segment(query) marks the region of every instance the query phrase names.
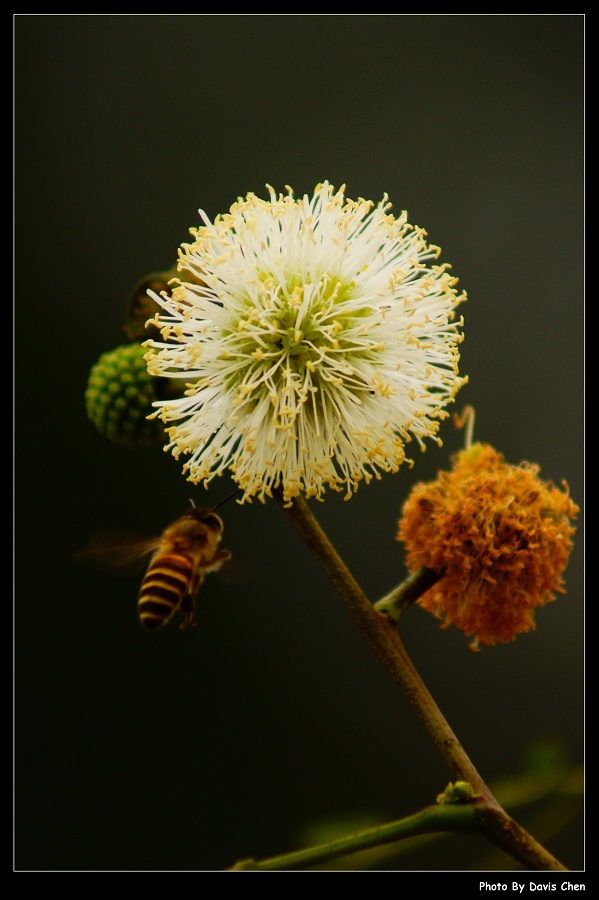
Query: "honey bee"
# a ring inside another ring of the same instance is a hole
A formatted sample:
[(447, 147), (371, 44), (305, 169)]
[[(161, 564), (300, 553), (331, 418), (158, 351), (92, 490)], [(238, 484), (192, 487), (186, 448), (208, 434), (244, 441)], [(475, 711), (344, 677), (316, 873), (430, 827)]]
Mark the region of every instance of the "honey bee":
[(137, 600), (137, 610), (140, 623), (147, 631), (155, 631), (169, 622), (176, 612), (180, 612), (184, 618), (180, 627), (195, 626), (195, 598), (207, 574), (218, 570), (231, 556), (230, 551), (219, 547), (224, 529), (222, 518), (213, 509), (199, 508), (192, 502), (190, 508), (179, 518), (172, 522), (158, 537), (142, 540), (95, 539), (76, 556), (80, 561), (122, 566), (151, 555), (148, 567), (142, 581)]
[(139, 591), (137, 606), (139, 620), (143, 627), (152, 632), (167, 623), (178, 610), (183, 616), (182, 628), (195, 625), (195, 598), (204, 581), (206, 574), (217, 571), (232, 556), (229, 550), (219, 548), (224, 528), (222, 518), (212, 510), (191, 506), (187, 512), (167, 527), (157, 541), (150, 543), (154, 551)]

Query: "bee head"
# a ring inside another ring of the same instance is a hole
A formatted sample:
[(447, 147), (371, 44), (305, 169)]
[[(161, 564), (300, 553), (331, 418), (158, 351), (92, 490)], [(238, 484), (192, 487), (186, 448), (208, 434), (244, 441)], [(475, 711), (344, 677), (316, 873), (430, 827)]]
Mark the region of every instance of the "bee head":
[(222, 534), (224, 527), (221, 517), (211, 509), (196, 507), (192, 500), (192, 505), (182, 519), (197, 523), (201, 523), (209, 529)]

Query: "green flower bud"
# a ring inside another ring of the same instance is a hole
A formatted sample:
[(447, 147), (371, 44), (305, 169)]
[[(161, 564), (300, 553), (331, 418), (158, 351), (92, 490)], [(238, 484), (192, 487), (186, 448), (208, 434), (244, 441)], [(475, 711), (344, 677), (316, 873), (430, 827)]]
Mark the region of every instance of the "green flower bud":
[(444, 792), (436, 796), (436, 802), (441, 805), (448, 804), (462, 804), (467, 803), (475, 799), (475, 793), (470, 783), (462, 781), (448, 784)]
[(160, 420), (147, 418), (153, 411), (152, 403), (157, 399), (154, 386), (156, 380), (148, 374), (144, 357), (146, 350), (138, 343), (131, 343), (102, 354), (90, 372), (85, 397), (87, 416), (100, 432), (113, 441), (135, 447), (155, 445), (164, 442), (164, 430)]

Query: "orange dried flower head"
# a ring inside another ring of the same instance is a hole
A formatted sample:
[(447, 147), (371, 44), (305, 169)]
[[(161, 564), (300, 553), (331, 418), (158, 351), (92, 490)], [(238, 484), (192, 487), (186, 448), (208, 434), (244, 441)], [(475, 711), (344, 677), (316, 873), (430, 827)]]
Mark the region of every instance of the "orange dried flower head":
[(478, 443), (455, 455), (451, 471), (439, 473), (434, 482), (416, 484), (404, 505), (397, 538), (406, 545), (408, 566), (412, 572), (423, 566), (444, 573), (442, 578), (420, 598), (420, 606), (444, 620), (442, 627), (454, 625), (472, 639), (471, 648), (477, 650), (479, 644), (491, 645), (512, 641), (519, 632), (535, 629), (534, 610), (555, 599), (555, 593), (564, 593), (562, 576), (572, 546), (573, 524), (578, 508), (570, 498), (565, 483), (563, 491), (538, 477), (539, 466), (525, 462), (513, 467), (492, 446)]

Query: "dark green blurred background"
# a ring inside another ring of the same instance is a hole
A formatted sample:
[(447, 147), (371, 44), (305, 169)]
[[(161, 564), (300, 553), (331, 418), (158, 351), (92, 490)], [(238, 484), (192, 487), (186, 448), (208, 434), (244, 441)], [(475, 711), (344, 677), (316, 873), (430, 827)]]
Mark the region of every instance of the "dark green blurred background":
[[(126, 299), (140, 276), (171, 265), (201, 206), (213, 217), (250, 190), (266, 197), (265, 183), (309, 193), (320, 180), (347, 185), (347, 196), (379, 200), (384, 193), (439, 245), (468, 295), (461, 372), (471, 378), (455, 405), (475, 404), (476, 438), (493, 443), (511, 462), (538, 461), (544, 477), (569, 483), (575, 501), (583, 500), (583, 15), (15, 15), (16, 180), (16, 867), (20, 870), (220, 870), (241, 857), (269, 855), (296, 848), (307, 829), (333, 819), (384, 820), (406, 815), (433, 801), (450, 777), (421, 725), (276, 505), (224, 506), (225, 541), (239, 565), (232, 578), (210, 578), (200, 594), (198, 630), (143, 633), (135, 617), (139, 575), (123, 580), (76, 566), (71, 556), (95, 531), (114, 528), (155, 534), (184, 510), (189, 496), (211, 505), (230, 491), (230, 480), (216, 482), (207, 493), (191, 487), (161, 449), (134, 452), (108, 443), (86, 419), (83, 398), (88, 371), (101, 353), (120, 344)], [(401, 629), (406, 646), (451, 724), (487, 781), (519, 770), (531, 741), (552, 735), (578, 764), (583, 754), (583, 556), (581, 523), (566, 576), (568, 593), (537, 614), (537, 631), (473, 655), (464, 637), (414, 609)], [(375, 600), (403, 577), (403, 555), (393, 536), (402, 500), (414, 480), (432, 478), (464, 440), (448, 421), (441, 427), (445, 445), (417, 457), (415, 466), (362, 489), (348, 504), (334, 495), (316, 511), (363, 588)], [(458, 838), (378, 863), (382, 868), (455, 869), (483, 867), (488, 850), (483, 840)], [(584, 867), (582, 816), (547, 842), (568, 868)]]

